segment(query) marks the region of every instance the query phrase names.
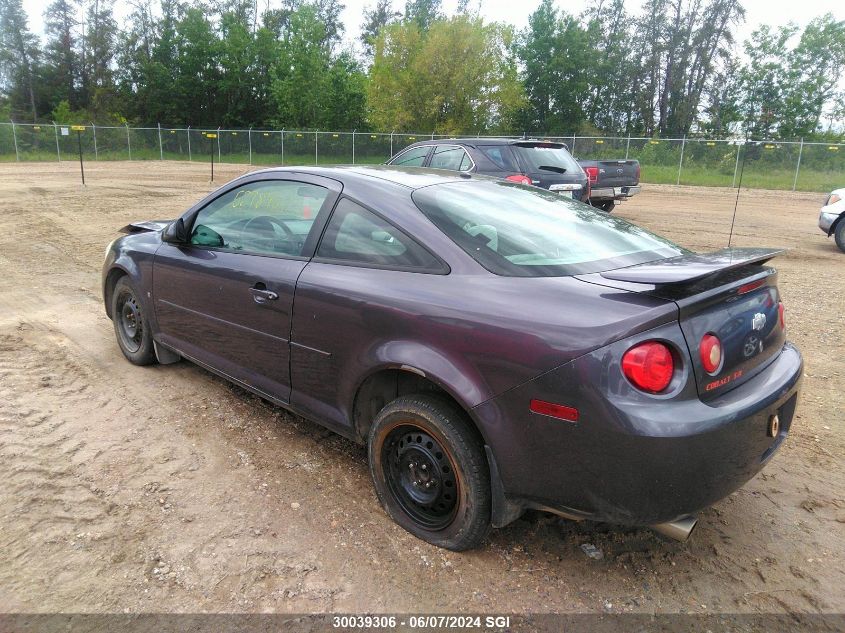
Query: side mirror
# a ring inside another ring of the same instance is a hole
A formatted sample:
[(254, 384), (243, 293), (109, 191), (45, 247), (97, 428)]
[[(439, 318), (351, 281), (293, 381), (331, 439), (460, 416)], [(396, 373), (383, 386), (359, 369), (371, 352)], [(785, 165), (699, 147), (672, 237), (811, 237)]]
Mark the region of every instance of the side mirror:
[(180, 218), (165, 226), (162, 236), (162, 241), (165, 242), (175, 244), (183, 244), (188, 242), (188, 238), (184, 220)]

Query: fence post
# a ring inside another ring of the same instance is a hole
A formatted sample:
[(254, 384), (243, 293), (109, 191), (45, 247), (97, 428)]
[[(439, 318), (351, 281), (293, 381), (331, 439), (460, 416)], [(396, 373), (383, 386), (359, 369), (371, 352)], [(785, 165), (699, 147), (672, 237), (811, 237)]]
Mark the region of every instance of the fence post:
[(93, 136), (95, 155), (95, 160), (98, 160), (98, 147), (96, 133), (96, 127), (94, 122), (92, 120), (91, 124), (92, 126)]
[(630, 133), (627, 138), (626, 145), (625, 161), (626, 160), (628, 160), (629, 153), (630, 139)]
[(737, 144), (737, 155), (735, 165), (735, 169), (732, 184), (733, 189), (736, 185), (736, 180), (738, 172), (740, 156), (740, 153), (743, 148), (744, 144), (738, 141)]
[(799, 150), (799, 154), (797, 162), (794, 180), (792, 189), (793, 193), (796, 190), (802, 156), (803, 152), (804, 141), (802, 136)]
[(218, 126), (217, 131), (217, 135), (218, 157), (218, 163), (222, 164), (222, 158), (220, 140), (221, 136), (220, 131), (220, 126)]
[(16, 134), (16, 130), (14, 120), (10, 119), (12, 127), (14, 145), (15, 149), (16, 157), (16, 161), (19, 162), (20, 160), (19, 156), (19, 152)]
[(57, 154), (57, 159), (60, 163), (61, 162), (61, 158), (59, 142), (58, 127), (54, 120), (53, 123), (55, 135)]
[(435, 136), (434, 130), (431, 135), (431, 140), (434, 140), (434, 134)]
[(157, 124), (158, 128), (158, 137), (160, 149), (160, 160), (163, 160), (163, 150), (161, 132), (161, 127), (160, 123)]
[(354, 166), (355, 162), (355, 138), (356, 130), (353, 130), (352, 135), (352, 163)]
[(131, 153), (131, 148), (130, 131), (128, 125), (128, 123), (125, 123), (127, 138), (127, 143), (129, 159), (131, 162), (132, 158)]
[(318, 163), (318, 131), (315, 131), (315, 165), (319, 164)]
[(248, 134), (249, 156), (249, 164), (252, 165), (252, 151), (251, 136), (252, 126), (249, 127)]
[(676, 185), (680, 184), (683, 160), (685, 147), (686, 136), (685, 134), (682, 140), (682, 145), (680, 155), (678, 174), (677, 178)]
[(285, 132), (284, 127), (281, 131), (281, 165), (284, 166), (284, 134)]
[(394, 155), (393, 146), (393, 139), (394, 131), (391, 131), (390, 136), (390, 155), (391, 157)]
[(187, 144), (189, 156), (189, 162), (192, 162), (192, 153), (191, 149), (190, 132), (190, 125), (188, 125), (187, 128)]

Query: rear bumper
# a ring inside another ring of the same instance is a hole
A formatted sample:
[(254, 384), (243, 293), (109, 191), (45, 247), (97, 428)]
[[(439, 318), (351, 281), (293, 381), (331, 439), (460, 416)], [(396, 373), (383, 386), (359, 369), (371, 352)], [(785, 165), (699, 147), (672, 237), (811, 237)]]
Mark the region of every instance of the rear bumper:
[(634, 196), (641, 191), (641, 187), (638, 185), (634, 186), (612, 187), (596, 187), (591, 190), (590, 197), (592, 199), (623, 199)]
[[(696, 397), (664, 400), (630, 393), (636, 390), (612, 379), (615, 370), (601, 351), (588, 355), (477, 408), (475, 412), (498, 424), (498, 432), (488, 433), (501, 478), (501, 490), (510, 507), (540, 508), (569, 516), (629, 525), (650, 525), (671, 521), (710, 506), (742, 486), (765, 466), (789, 434), (803, 373), (802, 355), (788, 343), (775, 360), (756, 377), (706, 404)], [(577, 406), (582, 416), (576, 424), (527, 412), (531, 397)], [(769, 418), (776, 413), (780, 419), (780, 429), (776, 437), (767, 436)]]

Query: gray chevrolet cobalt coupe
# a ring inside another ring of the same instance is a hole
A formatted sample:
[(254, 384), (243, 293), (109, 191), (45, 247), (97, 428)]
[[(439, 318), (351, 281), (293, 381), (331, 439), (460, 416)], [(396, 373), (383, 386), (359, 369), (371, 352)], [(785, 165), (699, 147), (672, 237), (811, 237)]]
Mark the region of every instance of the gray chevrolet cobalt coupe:
[(780, 251), (738, 248), (697, 255), (630, 223), (542, 189), (480, 176), (414, 168), (376, 167), (302, 167), (252, 172), (218, 189), (174, 220), (131, 223), (108, 248), (103, 271), (104, 300), (123, 354), (138, 366), (187, 359), (277, 404), (366, 445), (375, 492), (389, 515), (411, 534), (454, 551), (478, 546), (490, 528), (507, 525), (530, 507), (571, 518), (648, 526), (683, 539), (695, 525), (694, 513), (735, 491), (764, 467), (789, 434), (802, 374), (802, 356), (787, 340), (776, 271), (764, 264)]

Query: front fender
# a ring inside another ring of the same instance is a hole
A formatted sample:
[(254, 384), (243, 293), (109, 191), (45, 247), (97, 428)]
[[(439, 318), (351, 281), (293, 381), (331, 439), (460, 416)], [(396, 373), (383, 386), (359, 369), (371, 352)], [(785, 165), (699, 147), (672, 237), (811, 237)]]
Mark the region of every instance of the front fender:
[(110, 246), (106, 254), (102, 272), (102, 289), (104, 305), (107, 316), (111, 317), (111, 294), (117, 281), (121, 276), (126, 275), (137, 291), (153, 333), (158, 331), (151, 294), (152, 284), (152, 265), (155, 252), (160, 244), (157, 233), (139, 233), (116, 239)]

